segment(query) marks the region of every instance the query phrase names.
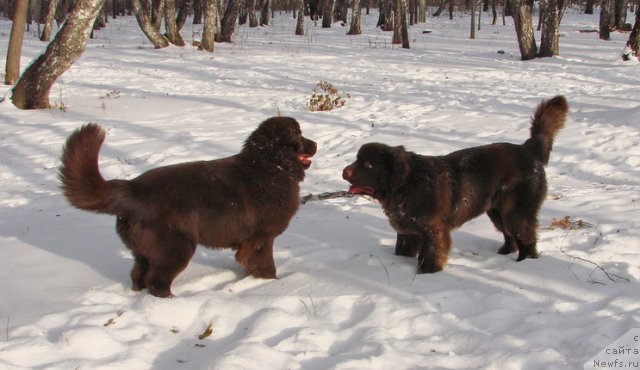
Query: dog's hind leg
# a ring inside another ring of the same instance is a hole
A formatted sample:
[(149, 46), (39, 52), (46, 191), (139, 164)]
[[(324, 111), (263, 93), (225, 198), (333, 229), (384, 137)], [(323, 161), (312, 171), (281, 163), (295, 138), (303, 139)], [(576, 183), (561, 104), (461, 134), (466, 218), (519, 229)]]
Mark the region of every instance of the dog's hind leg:
[(194, 253), (197, 245), (196, 241), (187, 234), (175, 229), (156, 230), (149, 228), (145, 233), (143, 241), (150, 244), (140, 248), (147, 253), (148, 265), (148, 270), (144, 278), (144, 283), (150, 294), (159, 297), (172, 297), (171, 287), (172, 283), (176, 276), (186, 268)]
[(262, 237), (243, 241), (236, 252), (236, 259), (244, 268), (247, 274), (251, 275), (257, 278), (264, 278), (271, 279), (276, 278), (276, 269), (273, 254), (273, 247), (274, 237)]
[(536, 231), (537, 225), (537, 218), (535, 215), (531, 215), (531, 209), (525, 209), (520, 212), (515, 210), (509, 214), (508, 221), (505, 225), (505, 234), (511, 235), (517, 246), (518, 253), (517, 261), (521, 261), (527, 258), (538, 258), (538, 254), (536, 246), (537, 242), (537, 235)]
[(491, 209), (487, 211), (487, 214), (498, 231), (502, 232), (504, 237), (504, 243), (502, 247), (498, 250), (498, 254), (506, 255), (517, 251), (518, 247), (515, 239), (510, 235), (506, 233), (503, 223), (501, 214), (499, 209)]
[(428, 230), (419, 237), (420, 250), (418, 254), (418, 273), (433, 273), (443, 270), (448, 258), (448, 254), (451, 247), (451, 243), (450, 230), (446, 229), (439, 230)]

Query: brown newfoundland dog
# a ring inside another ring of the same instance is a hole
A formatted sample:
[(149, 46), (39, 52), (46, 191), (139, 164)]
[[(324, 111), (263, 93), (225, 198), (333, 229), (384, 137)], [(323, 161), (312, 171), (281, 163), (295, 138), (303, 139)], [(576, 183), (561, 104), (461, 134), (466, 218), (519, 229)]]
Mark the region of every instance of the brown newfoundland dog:
[(519, 250), (518, 262), (528, 257), (537, 258), (536, 240), (537, 214), (546, 195), (547, 187), (544, 167), (548, 162), (555, 134), (564, 126), (568, 108), (567, 101), (562, 95), (540, 103), (532, 119), (529, 139), (520, 145), (505, 143), (498, 143), (460, 150), (444, 156), (426, 156), (407, 151), (402, 147), (392, 147), (378, 143), (365, 144), (359, 150), (356, 161), (344, 169), (343, 178), (351, 183), (350, 192), (354, 194), (365, 194), (379, 200), (390, 223), (397, 232), (395, 255), (418, 257), (418, 273), (430, 273), (441, 271), (446, 263), (451, 244), (451, 231), (471, 219), (486, 212), (497, 229), (503, 233), (505, 241), (498, 253), (505, 255)]
[(77, 130), (69, 137), (63, 150), (59, 176), (64, 194), (72, 206), (85, 210), (117, 216), (116, 229), (123, 242), (131, 250), (135, 260), (131, 273), (132, 289), (137, 291), (146, 288), (151, 295), (170, 298), (172, 281), (188, 264), (198, 244), (214, 248), (230, 248), (236, 250), (235, 257), (249, 275), (260, 278), (276, 278), (276, 270), (273, 257), (273, 243), (275, 238), (284, 232), (299, 206), (299, 185), (311, 163), (310, 158), (316, 153), (316, 143), (302, 136), (298, 121), (287, 117), (273, 117), (263, 122), (247, 139), (240, 153), (227, 158), (178, 164), (153, 169), (131, 180), (105, 180), (99, 172), (98, 154), (106, 132), (97, 124), (88, 124)]

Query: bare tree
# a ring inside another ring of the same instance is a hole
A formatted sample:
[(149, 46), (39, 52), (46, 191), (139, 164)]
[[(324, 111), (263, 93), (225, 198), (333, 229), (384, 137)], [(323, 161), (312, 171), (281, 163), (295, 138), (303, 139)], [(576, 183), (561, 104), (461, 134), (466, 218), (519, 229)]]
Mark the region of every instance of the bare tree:
[(20, 71), (20, 61), (23, 41), (24, 31), (26, 23), (29, 0), (18, 0), (15, 9), (13, 16), (13, 20), (9, 42), (5, 70), (5, 85), (13, 85), (19, 77)]
[(105, 0), (79, 0), (63, 26), (43, 53), (26, 69), (17, 82), (13, 90), (12, 99), (15, 106), (22, 109), (31, 109), (50, 108), (49, 93), (56, 80), (79, 59), (84, 51), (95, 20)]
[(407, 17), (407, 5), (406, 0), (395, 0), (400, 3), (401, 3), (400, 7), (401, 19), (401, 27), (402, 43), (402, 47), (406, 49), (410, 49), (408, 32)]
[(630, 0), (614, 0), (613, 4), (614, 16), (614, 25), (616, 29), (623, 29), (626, 23), (628, 5)]
[(361, 0), (353, 0), (352, 8), (352, 17), (351, 21), (350, 30), (348, 31), (348, 35), (361, 35)]
[(44, 25), (42, 33), (40, 39), (42, 41), (49, 42), (51, 38), (53, 23), (55, 19), (56, 10), (57, 10), (58, 0), (47, 0), (47, 6), (46, 13), (43, 21)]
[(231, 42), (231, 38), (235, 29), (235, 24), (237, 20), (239, 11), (239, 0), (228, 0), (226, 9), (223, 16), (221, 23), (220, 31), (217, 38), (217, 42)]
[(198, 50), (205, 50), (213, 53), (214, 47), (214, 43), (215, 35), (217, 28), (219, 18), (219, 14), (218, 5), (216, 0), (203, 0), (203, 13), (204, 21), (202, 39)]
[(602, 0), (601, 5), (601, 9), (599, 23), (599, 38), (602, 40), (610, 40), (610, 20), (611, 22), (610, 13), (610, 0)]
[(194, 1), (192, 0), (185, 0), (181, 3), (176, 20), (176, 24), (179, 32), (181, 30), (186, 22), (187, 17), (193, 6)]
[(640, 57), (640, 4), (636, 8), (635, 18), (635, 22), (627, 44), (636, 57)]
[(333, 0), (324, 0), (323, 6), (322, 27), (323, 28), (330, 28), (333, 22)]
[[(159, 32), (159, 24), (155, 23), (153, 17), (154, 12), (150, 0), (144, 0), (144, 3), (141, 3), (141, 0), (131, 0), (131, 5), (135, 13), (138, 24), (145, 35), (155, 48), (163, 48), (169, 46), (170, 42), (166, 37)], [(163, 17), (157, 17), (161, 20)]]
[[(475, 16), (477, 4), (476, 0), (472, 0), (470, 1), (471, 5), (471, 11), (470, 32), (470, 39), (475, 39), (476, 37), (476, 20)], [(483, 12), (482, 11), (481, 9), (479, 13)]]
[(256, 0), (247, 0), (247, 9), (249, 17), (249, 26), (252, 28), (258, 27), (258, 22), (255, 8), (256, 6)]
[(533, 26), (532, 16), (533, 0), (515, 0), (514, 4), (514, 12), (513, 17), (520, 51), (522, 60), (530, 60), (536, 58), (538, 54), (537, 52), (537, 48)]
[(176, 5), (175, 0), (165, 0), (165, 6), (164, 10), (165, 20), (166, 36), (169, 42), (174, 45), (179, 46), (185, 46), (185, 43), (181, 35), (177, 24), (176, 15)]
[(269, 25), (270, 13), (271, 1), (269, 0), (263, 0), (263, 4), (261, 12), (260, 21), (260, 26), (267, 26)]
[(426, 23), (426, 0), (419, 0), (418, 4), (418, 15), (417, 22), (420, 23)]
[(305, 4), (305, 0), (298, 0), (299, 4), (299, 8), (297, 18), (295, 34), (300, 36), (304, 35), (304, 20)]
[(542, 22), (542, 30), (539, 57), (550, 57), (554, 55), (559, 55), (559, 28), (563, 13), (565, 4), (564, 0), (546, 0), (544, 15)]

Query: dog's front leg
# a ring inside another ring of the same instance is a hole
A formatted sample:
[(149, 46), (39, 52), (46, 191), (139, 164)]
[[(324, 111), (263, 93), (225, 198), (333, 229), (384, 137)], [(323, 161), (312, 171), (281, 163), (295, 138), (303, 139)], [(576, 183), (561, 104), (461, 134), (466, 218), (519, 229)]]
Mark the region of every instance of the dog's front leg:
[(420, 247), (418, 255), (418, 266), (417, 273), (434, 273), (443, 270), (448, 258), (448, 254), (451, 246), (450, 230), (442, 229), (438, 229), (436, 230), (427, 230), (418, 236), (418, 243)]
[(273, 244), (274, 238), (270, 237), (245, 240), (247, 241), (242, 242), (236, 253), (236, 259), (244, 268), (247, 274), (251, 275), (257, 278), (266, 278), (271, 279), (276, 278), (276, 269), (273, 257)]
[(404, 234), (398, 233), (397, 238), (395, 249), (395, 255), (402, 256), (412, 257), (416, 257), (416, 256), (420, 250), (420, 237), (417, 235), (408, 234)]

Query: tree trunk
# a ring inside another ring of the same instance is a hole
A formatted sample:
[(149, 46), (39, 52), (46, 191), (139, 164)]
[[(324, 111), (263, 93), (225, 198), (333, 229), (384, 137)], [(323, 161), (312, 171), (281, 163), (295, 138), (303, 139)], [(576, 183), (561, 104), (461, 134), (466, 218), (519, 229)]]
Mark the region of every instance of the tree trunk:
[(492, 20), (491, 24), (494, 25), (498, 24), (497, 23), (497, 15), (496, 4), (497, 0), (491, 0), (491, 4)]
[(217, 0), (203, 0), (203, 19), (204, 17), (203, 33), (201, 43), (198, 50), (205, 50), (210, 52), (214, 52), (214, 43), (215, 35), (217, 28), (219, 17), (219, 13), (217, 4)]
[(333, 23), (333, 0), (324, 0), (323, 12), (322, 27), (323, 28), (330, 28), (332, 23)]
[[(305, 35), (304, 34), (304, 22), (305, 4), (305, 0), (298, 0), (299, 2), (299, 7), (296, 26), (295, 34), (301, 36)], [(353, 0), (356, 1), (358, 0)]]
[(530, 60), (537, 57), (537, 45), (536, 45), (532, 19), (532, 10), (533, 2), (530, 0), (521, 0), (516, 2), (513, 17), (520, 51), (522, 60)]
[(628, 0), (614, 0), (614, 25), (616, 29), (623, 29), (626, 22), (628, 4)]
[(406, 11), (407, 7), (406, 0), (396, 0), (400, 5), (400, 14), (401, 26), (402, 46), (405, 50), (410, 48), (408, 32), (407, 17)]
[(180, 33), (176, 20), (176, 11), (175, 0), (165, 0), (165, 18), (166, 36), (169, 42), (174, 45), (182, 47), (186, 45)]
[(258, 27), (258, 22), (256, 13), (255, 8), (256, 4), (256, 0), (247, 0), (247, 9), (249, 17), (249, 27), (252, 28)]
[(105, 0), (80, 0), (54, 39), (47, 47), (44, 53), (33, 62), (25, 71), (17, 82), (13, 90), (12, 99), (15, 106), (21, 109), (33, 109), (50, 108), (49, 93), (55, 81), (79, 59), (84, 51), (95, 20)]
[(53, 23), (55, 19), (55, 15), (57, 8), (58, 0), (48, 0), (47, 11), (43, 21), (44, 25), (42, 33), (40, 39), (41, 41), (50, 42), (51, 38)]
[(560, 5), (557, 0), (546, 0), (544, 16), (542, 23), (542, 30), (539, 57), (550, 57), (554, 55), (559, 55), (559, 39), (560, 11), (561, 13)]
[(602, 40), (610, 40), (610, 13), (609, 9), (610, 5), (610, 0), (602, 0), (601, 7), (600, 17), (599, 22), (599, 38)]
[(470, 31), (470, 39), (475, 39), (476, 37), (476, 9), (476, 4), (477, 6), (476, 0), (471, 0), (471, 10)]
[(393, 0), (381, 0), (380, 9), (380, 13), (378, 22), (377, 26), (381, 28), (383, 31), (392, 31), (394, 22), (393, 21)]
[(269, 25), (270, 13), (270, 0), (264, 0), (263, 6), (261, 11), (260, 22), (260, 26), (267, 26)]
[(176, 18), (176, 25), (179, 32), (183, 27), (185, 23), (189, 13), (193, 5), (193, 0), (184, 0), (182, 2), (178, 12), (178, 14)]
[(231, 38), (235, 30), (235, 24), (238, 17), (239, 7), (239, 0), (229, 0), (221, 22), (221, 29), (218, 35), (218, 42), (232, 42)]
[(393, 33), (392, 44), (399, 45), (397, 44), (402, 44), (402, 29), (401, 16), (402, 12), (401, 10), (402, 4), (402, 0), (395, 0), (395, 4), (394, 15)]
[(141, 0), (131, 0), (131, 4), (136, 16), (137, 21), (143, 32), (156, 49), (169, 46), (169, 40), (157, 30), (151, 20), (151, 8), (148, 2), (144, 8), (140, 1)]
[(635, 16), (635, 22), (627, 44), (636, 57), (640, 57), (640, 6), (637, 6)]
[(585, 14), (594, 14), (594, 6), (595, 0), (588, 0), (586, 1)]
[(193, 3), (193, 18), (192, 22), (195, 26), (196, 23), (197, 25), (202, 24), (203, 12), (203, 0), (194, 0)]
[(334, 15), (335, 22), (336, 21), (340, 21), (344, 23), (345, 24), (347, 23), (348, 1), (346, 0), (335, 0)]
[(418, 23), (426, 23), (426, 0), (419, 0), (418, 13), (418, 17), (417, 19)]
[(18, 0), (14, 11), (11, 31), (7, 53), (7, 56), (5, 70), (5, 85), (14, 85), (20, 74), (20, 62), (24, 33), (26, 23), (29, 1), (30, 0)]
[(350, 29), (348, 35), (361, 35), (361, 0), (353, 0), (353, 4), (351, 24)]
[[(446, 5), (448, 1), (446, 0), (440, 0), (438, 9), (431, 15), (438, 18), (444, 10)], [(453, 0), (448, 0), (451, 1)]]

